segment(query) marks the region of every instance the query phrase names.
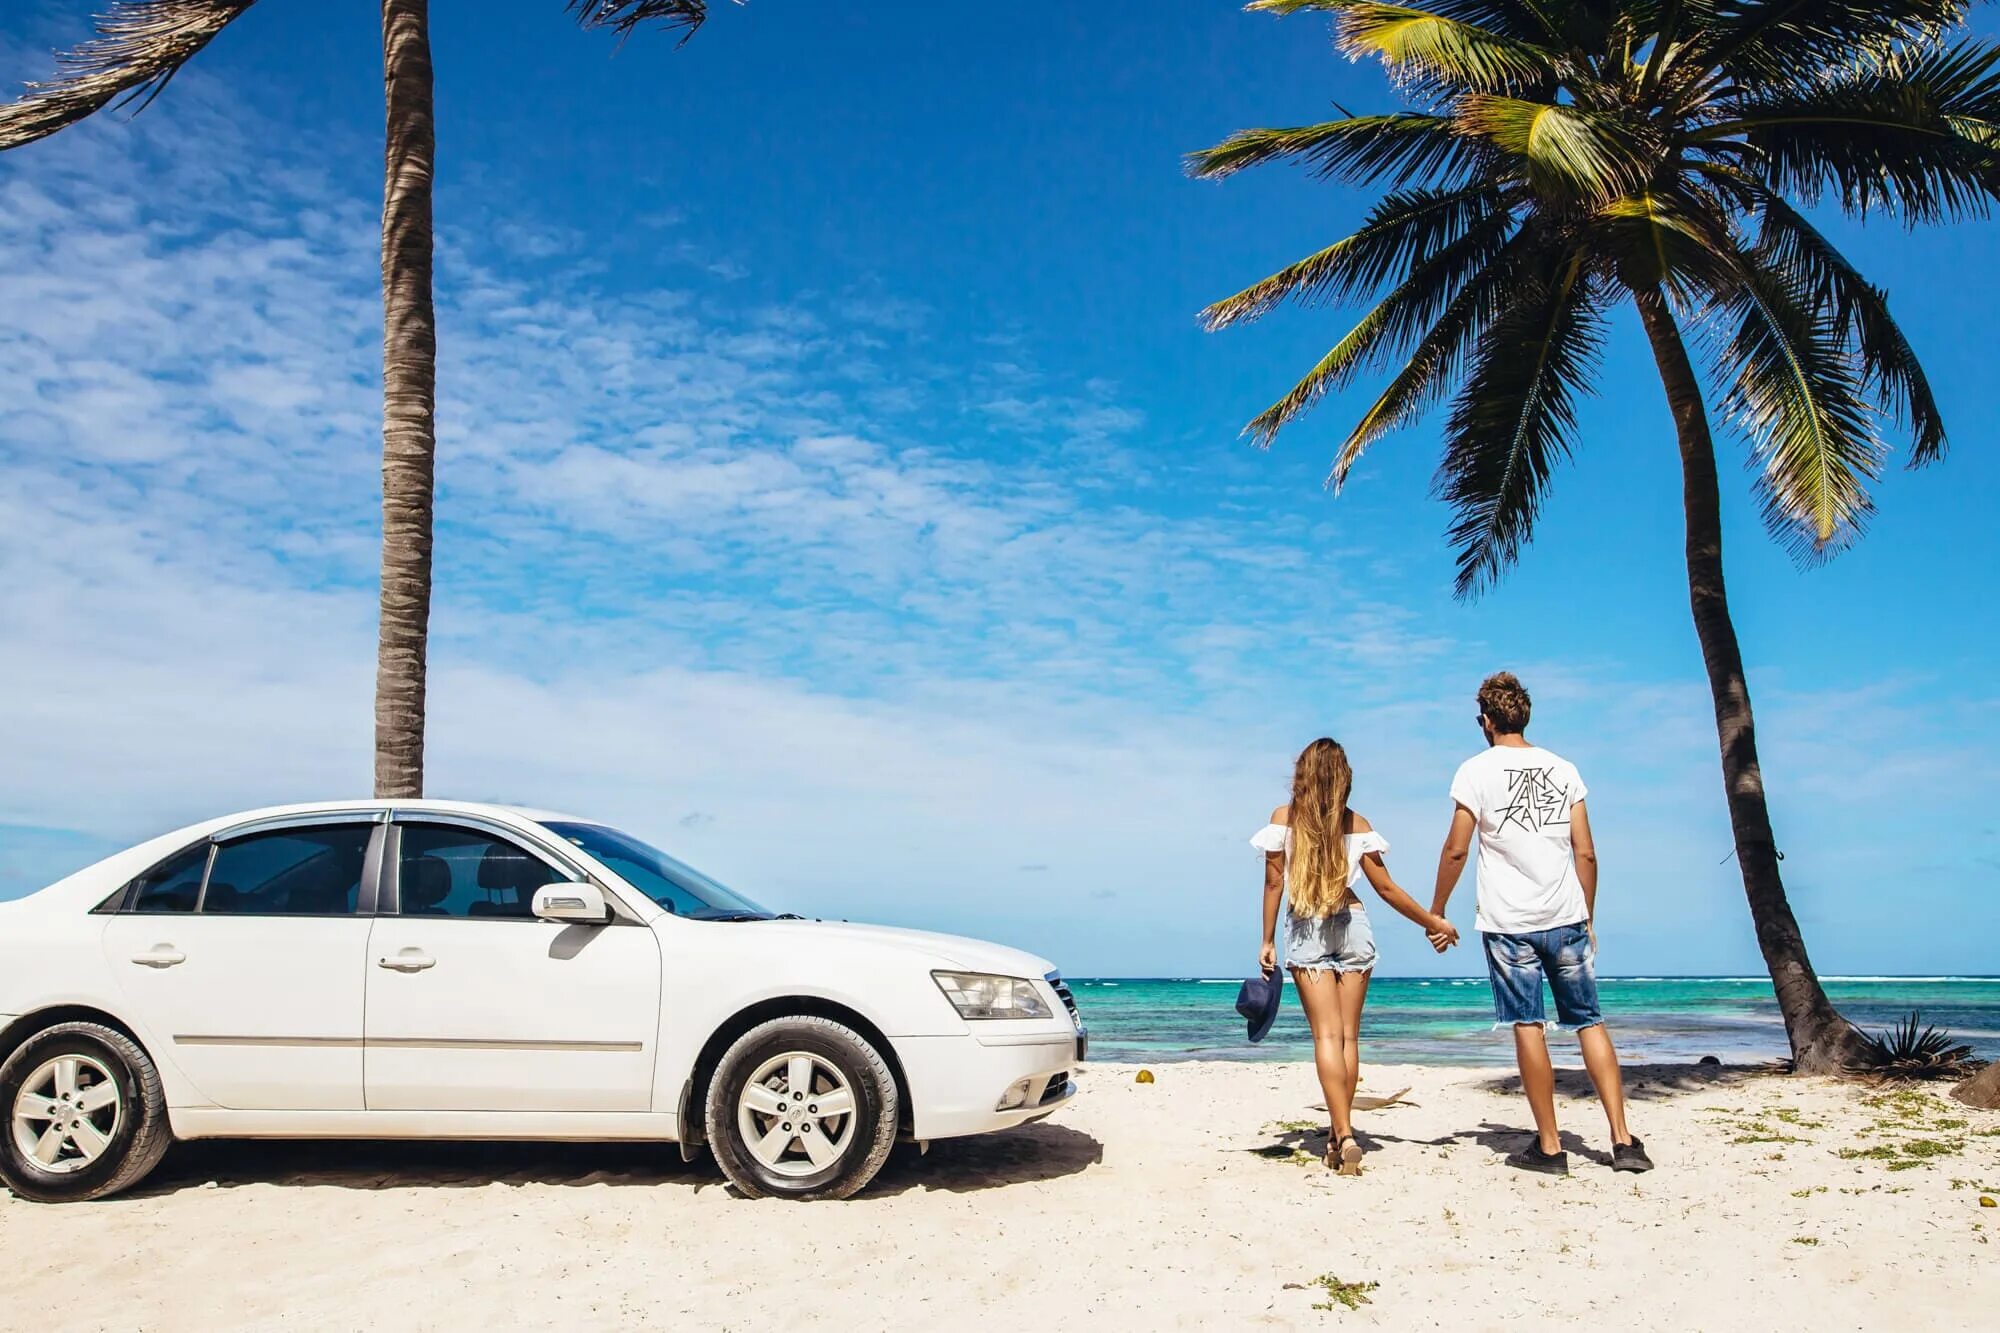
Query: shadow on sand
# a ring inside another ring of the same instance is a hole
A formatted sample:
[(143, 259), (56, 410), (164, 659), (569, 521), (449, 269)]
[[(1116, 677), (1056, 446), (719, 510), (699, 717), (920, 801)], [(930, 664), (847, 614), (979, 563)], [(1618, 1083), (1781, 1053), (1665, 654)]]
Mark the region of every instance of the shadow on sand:
[[(1367, 1153), (1375, 1153), (1388, 1144), (1412, 1144), (1431, 1147), (1445, 1147), (1471, 1143), (1504, 1157), (1519, 1149), (1536, 1136), (1531, 1125), (1513, 1126), (1485, 1121), (1477, 1129), (1457, 1131), (1433, 1138), (1414, 1138), (1357, 1127), (1355, 1137)], [(1301, 1152), (1315, 1158), (1323, 1158), (1328, 1148), (1329, 1132), (1324, 1129), (1306, 1131), (1288, 1130), (1274, 1136), (1271, 1145), (1250, 1150), (1259, 1155), (1277, 1158), (1291, 1158), (1292, 1154)], [(1563, 1147), (1571, 1153), (1606, 1166), (1611, 1162), (1610, 1154), (1590, 1146), (1577, 1134), (1565, 1129), (1559, 1132)]]
[[(728, 1188), (705, 1149), (692, 1164), (682, 1161), (677, 1145), (648, 1143), (533, 1143), (527, 1142), (202, 1140), (176, 1145), (153, 1174), (127, 1197), (156, 1196), (203, 1188), (328, 1186), (361, 1190), (420, 1188), (478, 1188), (498, 1183), (519, 1185)], [(1066, 1126), (1044, 1123), (972, 1138), (938, 1141), (927, 1155), (900, 1144), (864, 1197), (895, 1195), (914, 1189), (969, 1192), (1072, 1175), (1102, 1160), (1102, 1146), (1093, 1137)]]
[(1103, 1145), (1093, 1136), (1063, 1124), (1044, 1122), (1003, 1132), (935, 1141), (927, 1154), (920, 1154), (913, 1145), (899, 1145), (880, 1175), (866, 1192), (870, 1196), (899, 1194), (909, 1190), (972, 1192), (1022, 1183), (1051, 1180), (1081, 1172), (1103, 1161)]
[[(1778, 1062), (1754, 1065), (1648, 1064), (1623, 1066), (1623, 1086), (1628, 1103), (1638, 1105), (1786, 1073), (1784, 1064)], [(1522, 1099), (1520, 1126), (1484, 1121), (1475, 1129), (1461, 1130), (1432, 1138), (1406, 1137), (1357, 1124), (1356, 1137), (1366, 1151), (1374, 1151), (1384, 1144), (1413, 1144), (1437, 1148), (1470, 1142), (1505, 1158), (1536, 1135)], [(1328, 1150), (1328, 1129), (1320, 1127), (1307, 1130), (1285, 1130), (1272, 1136), (1270, 1144), (1249, 1150), (1263, 1156), (1284, 1157), (1299, 1151), (1320, 1158)], [(1561, 1097), (1594, 1099), (1594, 1089), (1584, 1069), (1556, 1069), (1556, 1090)], [(1608, 1167), (1612, 1159), (1607, 1149), (1587, 1143), (1581, 1135), (1567, 1128), (1560, 1130), (1560, 1141), (1567, 1152)], [(1480, 1080), (1480, 1086), (1497, 1096), (1521, 1098), (1521, 1085), (1518, 1073), (1498, 1073)], [(1595, 1108), (1572, 1106), (1558, 1108), (1571, 1121), (1586, 1111), (1593, 1119), (1585, 1126), (1602, 1140), (1604, 1125)], [(1421, 1105), (1421, 1094), (1411, 1104)]]
[[(1357, 1137), (1364, 1147), (1371, 1150), (1383, 1143), (1411, 1143), (1440, 1147), (1463, 1143), (1475, 1144), (1504, 1159), (1536, 1139), (1536, 1131), (1524, 1113), (1523, 1123), (1510, 1125), (1484, 1120), (1476, 1130), (1458, 1131), (1438, 1138), (1422, 1139), (1405, 1139), (1392, 1135), (1357, 1132)], [(1599, 1139), (1595, 1144), (1588, 1142), (1578, 1133), (1566, 1128), (1558, 1130), (1561, 1147), (1573, 1156), (1609, 1168), (1613, 1158), (1606, 1145), (1605, 1126), (1600, 1122), (1593, 1127)]]
[[(1781, 1061), (1751, 1065), (1655, 1064), (1627, 1064), (1622, 1066), (1624, 1092), (1628, 1102), (1659, 1101), (1716, 1087), (1732, 1086), (1753, 1079), (1786, 1074), (1787, 1068)], [(1594, 1089), (1586, 1072), (1580, 1068), (1558, 1068), (1555, 1072), (1556, 1092), (1563, 1097), (1594, 1097)], [(1498, 1073), (1482, 1082), (1488, 1090), (1501, 1095), (1520, 1096), (1522, 1087), (1518, 1073)]]

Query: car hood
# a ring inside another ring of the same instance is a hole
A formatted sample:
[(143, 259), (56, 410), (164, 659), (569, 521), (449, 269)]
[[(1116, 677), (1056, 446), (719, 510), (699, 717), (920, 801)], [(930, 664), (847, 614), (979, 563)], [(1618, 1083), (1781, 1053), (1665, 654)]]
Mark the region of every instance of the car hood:
[(1041, 977), (1056, 969), (1049, 961), (1021, 950), (966, 937), (901, 928), (833, 921), (780, 919), (742, 924), (744, 929), (757, 931), (759, 939), (770, 938), (789, 944), (808, 945), (821, 941), (878, 946), (925, 958), (940, 967), (1013, 976)]

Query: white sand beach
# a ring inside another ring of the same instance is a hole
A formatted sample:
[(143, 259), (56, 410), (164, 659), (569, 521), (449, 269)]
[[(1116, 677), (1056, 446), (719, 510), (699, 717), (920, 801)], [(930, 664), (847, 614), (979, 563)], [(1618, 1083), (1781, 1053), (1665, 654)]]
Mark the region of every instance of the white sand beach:
[[(1057, 1119), (1012, 1133), (901, 1151), (870, 1191), (849, 1203), (804, 1205), (734, 1198), (707, 1161), (685, 1167), (671, 1147), (211, 1142), (184, 1146), (134, 1195), (61, 1208), (0, 1200), (1, 1322), (7, 1329), (934, 1328), (969, 1314), (1038, 1328), (1705, 1329), (1992, 1329), (2000, 1300), (2000, 1210), (1978, 1202), (2000, 1190), (2000, 1114), (1964, 1108), (1935, 1089), (1906, 1093), (1714, 1068), (1633, 1071), (1633, 1120), (1660, 1166), (1646, 1177), (1612, 1174), (1595, 1105), (1579, 1099), (1581, 1073), (1563, 1074), (1563, 1109), (1575, 1170), (1565, 1181), (1522, 1176), (1500, 1164), (1529, 1122), (1507, 1079), (1471, 1069), (1368, 1067), (1364, 1094), (1409, 1086), (1412, 1102), (1358, 1117), (1374, 1149), (1362, 1179), (1341, 1179), (1292, 1149), (1318, 1150), (1317, 1096), (1308, 1066), (1223, 1064), (1157, 1065), (1155, 1084), (1136, 1084), (1132, 1067), (1091, 1066), (1081, 1096)], [(1375, 1285), (1357, 1308), (1331, 1307), (1320, 1276)]]

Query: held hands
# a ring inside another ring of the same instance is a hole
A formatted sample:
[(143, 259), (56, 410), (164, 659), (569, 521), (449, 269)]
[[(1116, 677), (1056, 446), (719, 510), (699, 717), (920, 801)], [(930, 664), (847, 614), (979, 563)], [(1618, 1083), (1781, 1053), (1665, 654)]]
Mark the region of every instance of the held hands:
[(1443, 916), (1434, 916), (1432, 924), (1427, 928), (1427, 938), (1436, 952), (1443, 954), (1448, 948), (1459, 944), (1459, 931)]

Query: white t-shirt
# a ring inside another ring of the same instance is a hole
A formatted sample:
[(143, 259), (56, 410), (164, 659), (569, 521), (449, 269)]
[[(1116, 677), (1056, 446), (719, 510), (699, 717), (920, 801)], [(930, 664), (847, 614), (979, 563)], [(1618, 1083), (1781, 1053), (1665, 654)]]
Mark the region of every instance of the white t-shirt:
[(1589, 915), (1573, 861), (1570, 824), (1571, 807), (1584, 800), (1588, 791), (1574, 765), (1541, 747), (1493, 746), (1461, 764), (1451, 784), (1450, 797), (1477, 818), (1477, 929), (1486, 933), (1521, 934), (1584, 922)]

